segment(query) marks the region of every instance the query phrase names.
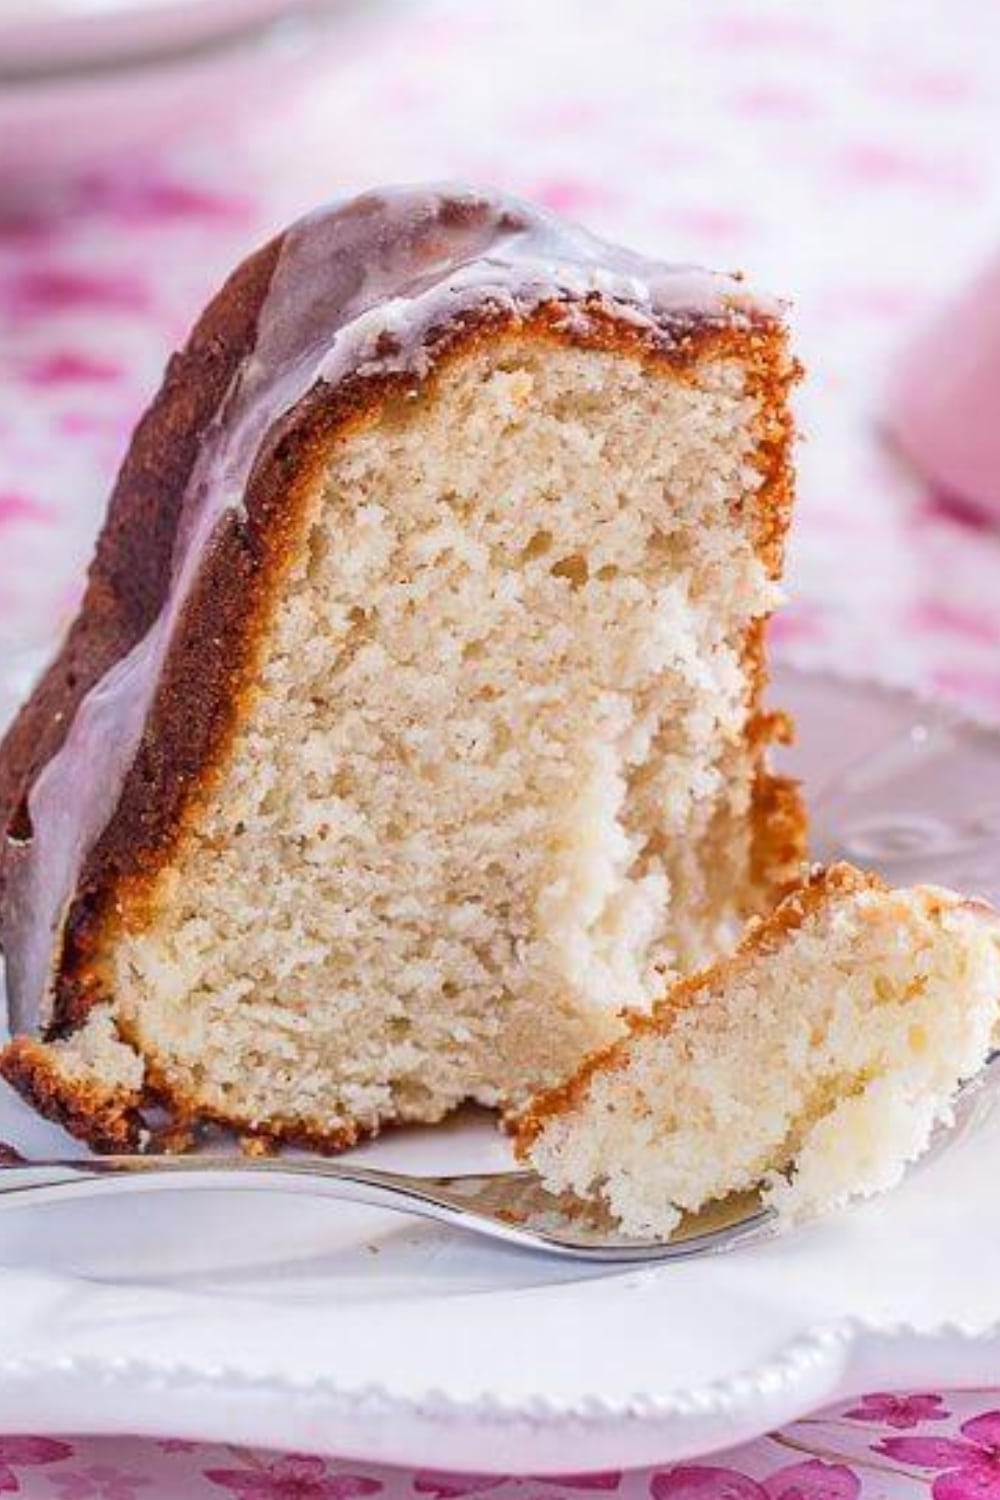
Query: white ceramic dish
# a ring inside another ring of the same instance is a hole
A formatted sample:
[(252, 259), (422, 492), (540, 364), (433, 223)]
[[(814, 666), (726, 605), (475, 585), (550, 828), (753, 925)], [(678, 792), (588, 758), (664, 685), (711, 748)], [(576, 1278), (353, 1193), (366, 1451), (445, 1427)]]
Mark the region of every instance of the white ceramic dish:
[(0, 74), (7, 76), (42, 74), (111, 64), (196, 47), (302, 7), (312, 0), (0, 0)]
[(318, 60), (332, 61), (338, 49), (350, 51), (352, 26), (367, 18), (372, 0), (0, 0), (0, 192), (14, 206), (47, 200), (55, 180), (70, 172), (91, 172), (118, 159), (133, 163), (194, 133), (231, 135), (233, 129), (269, 116), (276, 98), (293, 97), (314, 75)]
[[(976, 1122), (917, 1168), (895, 1194), (776, 1241), (713, 1259), (639, 1271), (593, 1270), (492, 1247), (386, 1215), (337, 1205), (198, 1193), (0, 1214), (0, 1423), (8, 1431), (165, 1434), (334, 1453), (427, 1467), (532, 1473), (599, 1470), (675, 1460), (747, 1439), (836, 1398), (871, 1388), (1000, 1384), (1000, 1197), (994, 1189), (1000, 1146), (1000, 1116), (985, 1096)], [(796, 709), (803, 733), (795, 758), (811, 793), (821, 853), (846, 852), (886, 867), (895, 878), (926, 877), (1000, 896), (1000, 735), (889, 691), (786, 670), (774, 696)], [(487, 1119), (469, 1117), (442, 1131), (399, 1134), (365, 1150), (374, 1160), (424, 1167), (503, 1164), (507, 1150)], [(0, 1135), (29, 1151), (64, 1147), (64, 1139), (6, 1093), (0, 1101)]]

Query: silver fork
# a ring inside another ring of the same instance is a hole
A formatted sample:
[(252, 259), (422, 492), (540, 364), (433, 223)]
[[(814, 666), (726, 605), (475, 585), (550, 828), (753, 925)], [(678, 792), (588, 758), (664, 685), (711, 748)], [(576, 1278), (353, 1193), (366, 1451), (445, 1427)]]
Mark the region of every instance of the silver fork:
[[(550, 1194), (533, 1171), (513, 1170), (489, 1174), (421, 1175), (367, 1168), (345, 1161), (311, 1157), (246, 1158), (216, 1155), (113, 1155), (81, 1159), (29, 1161), (0, 1141), (0, 1209), (114, 1194), (177, 1189), (263, 1191), (335, 1198), (421, 1217), (518, 1247), (582, 1261), (613, 1263), (663, 1262), (719, 1253), (768, 1239), (778, 1231), (777, 1219), (754, 1192), (732, 1196), (685, 1217), (669, 1239), (654, 1241), (632, 1239), (622, 1233), (603, 1204)], [(992, 1052), (983, 1071), (961, 1087), (956, 1098), (952, 1124), (938, 1129), (928, 1151), (913, 1170), (924, 1170), (942, 1150), (950, 1148), (994, 1108), (1000, 1095), (1000, 1051)]]
[(311, 1158), (280, 1157), (259, 1159), (218, 1156), (117, 1155), (77, 1160), (26, 1161), (10, 1148), (0, 1148), (0, 1208), (142, 1191), (232, 1189), (323, 1196), (411, 1214), (523, 1248), (594, 1262), (658, 1262), (720, 1252), (761, 1239), (774, 1231), (774, 1218), (754, 1194), (728, 1199), (684, 1220), (668, 1241), (639, 1241), (623, 1235), (602, 1205), (549, 1194), (533, 1171), (515, 1170), (490, 1174), (427, 1176), (366, 1168), (345, 1162)]

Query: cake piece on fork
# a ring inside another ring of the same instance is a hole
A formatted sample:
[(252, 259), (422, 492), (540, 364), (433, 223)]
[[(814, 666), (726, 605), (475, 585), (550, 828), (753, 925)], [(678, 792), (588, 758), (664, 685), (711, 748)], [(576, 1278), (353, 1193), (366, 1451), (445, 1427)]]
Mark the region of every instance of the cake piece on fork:
[(586, 1062), (569, 1082), (535, 1101), (515, 1124), (518, 1153), (535, 1167), (551, 1190), (602, 1197), (625, 1229), (639, 1237), (666, 1237), (685, 1213), (763, 1182), (764, 1201), (788, 1219), (801, 1218), (892, 1186), (928, 1145), (935, 1125), (949, 1121), (958, 1087), (981, 1069), (989, 1053), (1000, 1007), (1000, 919), (989, 908), (932, 886), (897, 891), (843, 863), (815, 873), (767, 918), (752, 925), (736, 953), (673, 987), (648, 1015), (631, 1017), (629, 1035)]

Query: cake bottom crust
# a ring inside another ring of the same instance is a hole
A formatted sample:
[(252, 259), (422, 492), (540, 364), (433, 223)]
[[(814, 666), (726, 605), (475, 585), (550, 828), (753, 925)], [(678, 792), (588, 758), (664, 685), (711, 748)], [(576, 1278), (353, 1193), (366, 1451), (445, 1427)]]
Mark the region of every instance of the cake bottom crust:
[(0, 1053), (0, 1073), (39, 1114), (61, 1126), (100, 1153), (132, 1152), (140, 1148), (144, 1129), (140, 1112), (143, 1096), (122, 1088), (110, 1088), (93, 1080), (70, 1077), (60, 1067), (57, 1057), (46, 1044), (29, 1037), (17, 1037)]
[(317, 1122), (270, 1120), (265, 1128), (244, 1119), (207, 1110), (200, 1101), (157, 1086), (155, 1079), (138, 1090), (106, 1086), (95, 1080), (75, 1076), (62, 1067), (52, 1047), (34, 1038), (17, 1037), (0, 1052), (0, 1074), (34, 1110), (101, 1154), (152, 1152), (180, 1153), (191, 1149), (207, 1128), (216, 1127), (235, 1136), (248, 1154), (265, 1154), (282, 1146), (296, 1147), (324, 1154), (337, 1154), (379, 1134), (381, 1126), (354, 1121), (330, 1129)]

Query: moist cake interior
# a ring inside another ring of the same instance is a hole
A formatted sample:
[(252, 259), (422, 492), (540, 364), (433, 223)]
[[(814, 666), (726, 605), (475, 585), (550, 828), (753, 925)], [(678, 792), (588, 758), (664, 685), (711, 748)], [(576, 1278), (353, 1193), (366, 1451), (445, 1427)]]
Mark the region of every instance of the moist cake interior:
[(61, 1071), (84, 1084), (136, 1089), (151, 1077), (210, 1111), (253, 1124), (294, 1121), (350, 1137), (387, 1119), (434, 1120), (464, 1099), (511, 1106), (558, 1079), (621, 1029), (620, 1006), (646, 1007), (672, 979), (721, 951), (763, 896), (753, 883), (751, 799), (756, 775), (749, 642), (778, 595), (763, 561), (758, 507), (761, 399), (737, 357), (706, 357), (690, 369), (511, 334), (452, 362), (437, 381), (334, 443), (277, 591), (252, 698), (224, 769), (130, 927), (127, 917), (108, 959), (113, 1006), (99, 1004), (81, 1029), (49, 1048)]

